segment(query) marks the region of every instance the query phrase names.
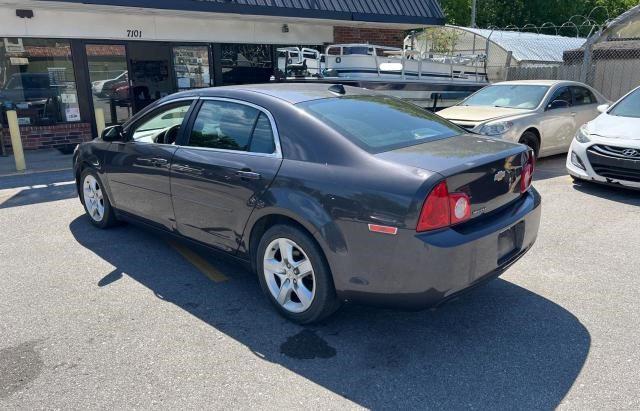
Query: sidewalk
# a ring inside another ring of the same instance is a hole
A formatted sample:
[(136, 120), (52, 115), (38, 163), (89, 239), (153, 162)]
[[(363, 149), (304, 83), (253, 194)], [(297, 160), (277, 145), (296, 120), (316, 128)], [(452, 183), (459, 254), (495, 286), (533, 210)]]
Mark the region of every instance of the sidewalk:
[(7, 156), (0, 156), (0, 177), (10, 175), (16, 175), (50, 171), (71, 169), (72, 165), (72, 154), (65, 155), (56, 149), (45, 149), (41, 150), (31, 150), (25, 151), (26, 170), (22, 172), (17, 172), (15, 168), (15, 163), (13, 155)]

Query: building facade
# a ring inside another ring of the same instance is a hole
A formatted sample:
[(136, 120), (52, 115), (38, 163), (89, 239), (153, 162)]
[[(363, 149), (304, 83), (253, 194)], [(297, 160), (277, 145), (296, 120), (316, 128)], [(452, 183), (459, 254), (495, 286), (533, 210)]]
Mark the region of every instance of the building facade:
[(276, 68), (276, 48), (284, 46), (303, 46), (321, 49), (326, 44), (346, 42), (364, 42), (401, 47), (406, 30), (427, 25), (443, 24), (443, 15), (436, 1), (406, 0), (395, 2), (362, 1), (320, 2), (312, 0), (271, 2), (212, 0), (107, 0), (85, 1), (74, 0), (54, 1), (28, 0), (19, 2), (0, 0), (0, 131), (0, 146), (5, 154), (11, 150), (5, 112), (9, 110), (17, 110), (24, 148), (29, 149), (72, 146), (95, 136), (95, 110), (101, 109), (107, 125), (122, 123), (151, 102), (177, 91), (195, 88), (269, 81)]

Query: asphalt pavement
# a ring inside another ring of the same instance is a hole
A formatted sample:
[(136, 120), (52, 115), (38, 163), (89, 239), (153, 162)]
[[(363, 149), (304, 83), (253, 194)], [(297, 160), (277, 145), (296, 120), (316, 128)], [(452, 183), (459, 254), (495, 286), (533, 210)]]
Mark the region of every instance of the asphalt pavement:
[(407, 312), (349, 305), (321, 324), (308, 327), (296, 326), (278, 316), (261, 293), (253, 274), (217, 255), (171, 243), (159, 236), (128, 224), (101, 232), (89, 223), (76, 196), (70, 171), (0, 178), (0, 409), (148, 409), (152, 408), (209, 409), (438, 409), (640, 409), (640, 251), (640, 193), (586, 184), (575, 185), (564, 171), (564, 157), (539, 162), (534, 186), (543, 194), (543, 219), (538, 241), (531, 251), (499, 279), (433, 311)]

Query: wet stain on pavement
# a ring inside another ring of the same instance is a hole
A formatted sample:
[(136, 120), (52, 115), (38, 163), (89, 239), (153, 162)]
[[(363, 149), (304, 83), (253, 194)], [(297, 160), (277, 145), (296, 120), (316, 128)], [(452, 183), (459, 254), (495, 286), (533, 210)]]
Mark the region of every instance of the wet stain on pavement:
[(43, 361), (40, 356), (35, 347), (40, 341), (34, 340), (0, 350), (0, 399), (6, 398), (15, 393), (20, 391), (40, 375), (43, 368)]
[(327, 359), (336, 356), (336, 350), (328, 344), (325, 340), (320, 337), (313, 331), (308, 329), (304, 329), (299, 333), (290, 337), (281, 345), (280, 350), (281, 353), (289, 357), (296, 359), (313, 359), (318, 358)]

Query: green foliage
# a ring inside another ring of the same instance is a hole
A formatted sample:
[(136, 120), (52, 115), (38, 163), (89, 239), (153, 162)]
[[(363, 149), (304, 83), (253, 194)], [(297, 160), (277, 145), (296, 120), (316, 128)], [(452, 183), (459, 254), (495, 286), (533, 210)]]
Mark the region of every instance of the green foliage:
[(452, 51), (455, 47), (459, 37), (459, 32), (456, 30), (446, 30), (438, 28), (428, 28), (418, 35), (418, 41), (422, 44), (429, 44), (429, 50), (438, 53), (446, 54)]
[[(573, 16), (577, 15), (588, 16), (591, 12), (591, 19), (601, 24), (609, 18), (613, 18), (639, 3), (639, 0), (477, 0), (477, 27), (506, 27), (510, 25), (521, 27), (527, 24), (538, 26), (550, 22), (558, 26), (567, 21)], [(441, 0), (441, 4), (447, 17), (447, 23), (452, 24), (466, 26), (470, 24), (471, 6), (471, 0)], [(582, 23), (577, 17), (572, 21), (578, 25)]]

